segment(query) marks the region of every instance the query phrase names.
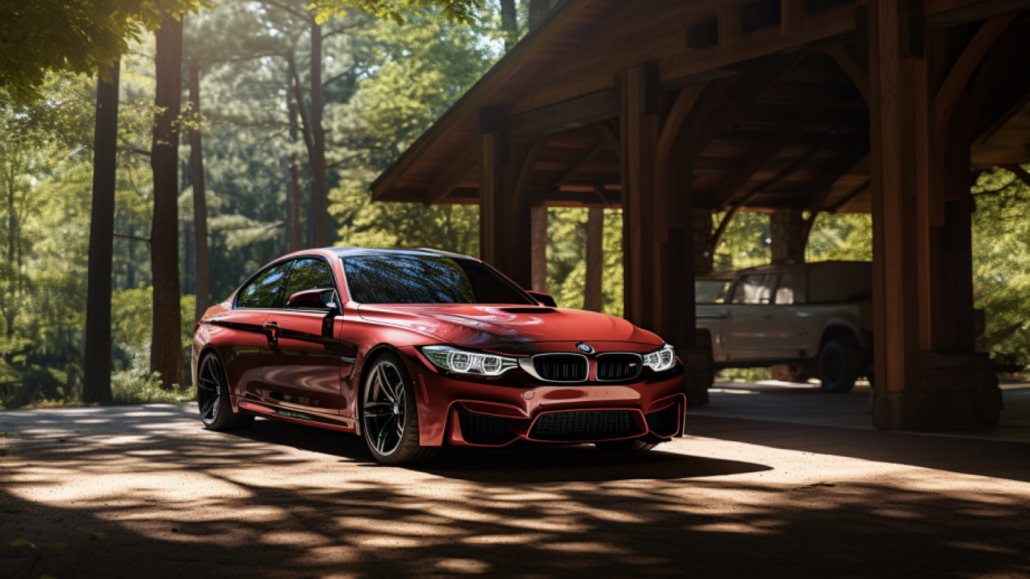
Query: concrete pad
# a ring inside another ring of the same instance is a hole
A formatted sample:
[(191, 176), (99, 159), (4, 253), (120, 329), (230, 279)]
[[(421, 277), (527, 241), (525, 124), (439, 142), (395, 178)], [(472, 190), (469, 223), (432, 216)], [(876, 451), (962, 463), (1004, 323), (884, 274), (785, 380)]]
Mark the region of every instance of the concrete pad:
[[(832, 394), (821, 392), (818, 381), (802, 384), (774, 381), (750, 382), (717, 382), (710, 391), (710, 404), (705, 407), (688, 409), (690, 415), (767, 421), (866, 430), (874, 430), (868, 408), (871, 388), (863, 381), (847, 394)], [(998, 427), (950, 432), (918, 433), (918, 435), (1007, 441), (1030, 443), (1030, 383), (1002, 383), (1004, 407)]]
[[(1025, 445), (994, 441), (926, 437), (864, 430), (697, 416), (689, 418), (688, 434), (645, 456), (612, 456), (585, 444), (504, 452), (446, 449), (437, 462), (416, 470), (375, 466), (361, 439), (350, 435), (262, 420), (240, 433), (214, 433), (202, 429), (193, 404), (0, 412), (0, 430), (20, 437), (0, 439), (11, 453), (0, 459), (0, 577), (297, 577), (361, 577), (495, 575), (518, 577), (620, 576), (775, 577), (1030, 577), (1030, 468)], [(65, 542), (68, 548), (46, 554), (34, 568), (31, 557), (5, 546), (20, 537), (38, 544)], [(80, 529), (105, 533), (101, 542)]]

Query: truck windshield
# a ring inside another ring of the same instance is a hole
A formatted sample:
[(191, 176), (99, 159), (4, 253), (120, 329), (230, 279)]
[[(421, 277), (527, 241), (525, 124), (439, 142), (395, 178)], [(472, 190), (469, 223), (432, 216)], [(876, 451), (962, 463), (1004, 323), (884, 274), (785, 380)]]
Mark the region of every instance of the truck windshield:
[(342, 258), (351, 299), (362, 304), (503, 304), (539, 305), (524, 292), (489, 267), (476, 260), (444, 257), (396, 254), (369, 254)]

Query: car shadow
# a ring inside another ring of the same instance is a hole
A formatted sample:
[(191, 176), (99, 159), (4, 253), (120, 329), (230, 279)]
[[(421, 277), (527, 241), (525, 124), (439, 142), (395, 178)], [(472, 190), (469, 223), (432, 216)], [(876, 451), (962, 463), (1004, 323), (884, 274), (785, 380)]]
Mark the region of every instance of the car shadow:
[[(572, 445), (526, 445), (513, 450), (498, 450), (478, 448), (444, 448), (433, 461), (409, 469), (449, 479), (501, 484), (530, 484), (556, 482), (600, 482), (643, 479), (662, 480), (697, 478), (740, 474), (772, 470), (769, 466), (753, 463), (693, 456), (661, 451), (661, 446), (649, 453), (635, 454), (616, 454), (603, 452), (588, 444)], [(363, 439), (355, 435), (300, 425), (259, 419), (247, 430), (231, 432), (233, 436), (268, 444), (293, 447), (304, 451), (338, 457), (345, 461), (377, 466)]]

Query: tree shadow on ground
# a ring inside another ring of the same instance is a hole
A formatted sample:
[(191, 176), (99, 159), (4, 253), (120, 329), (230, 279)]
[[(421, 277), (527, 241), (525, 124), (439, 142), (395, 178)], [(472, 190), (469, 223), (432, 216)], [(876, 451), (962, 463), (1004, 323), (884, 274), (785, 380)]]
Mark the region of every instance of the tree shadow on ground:
[(688, 436), (698, 436), (765, 446), (782, 449), (831, 455), (881, 462), (901, 464), (959, 473), (1030, 482), (1030, 445), (1012, 442), (927, 436), (900, 432), (871, 431), (692, 415), (688, 417), (686, 432)]
[[(517, 472), (540, 460), (540, 470), (592, 468), (598, 454), (577, 446), (538, 454), (450, 453), (435, 470), (481, 473), (498, 460), (497, 476), (447, 476), (435, 472), (364, 466), (369, 458), (350, 436), (311, 429), (257, 426), (251, 438), (202, 431), (197, 421), (174, 416), (60, 443), (27, 435), (11, 443), (12, 455), (0, 461), (0, 578), (20, 576), (29, 559), (5, 546), (18, 537), (41, 543), (66, 541), (70, 548), (49, 555), (33, 573), (64, 577), (363, 577), (485, 575), (552, 577), (690, 575), (702, 577), (911, 577), (1030, 576), (1030, 502), (1024, 492), (989, 485), (929, 484), (910, 472), (837, 482), (836, 487), (796, 486), (760, 480), (761, 472), (691, 478), (533, 480), (518, 480)], [(297, 451), (290, 444), (264, 442), (271, 435), (294, 437), (300, 448), (325, 444), (335, 451)], [(106, 541), (90, 543), (80, 527), (107, 533)], [(732, 432), (711, 418), (706, 427), (710, 434)], [(663, 470), (647, 463), (612, 467)], [(765, 443), (784, 435), (766, 432)], [(690, 472), (709, 472), (703, 462)], [(470, 467), (462, 461), (486, 461)]]

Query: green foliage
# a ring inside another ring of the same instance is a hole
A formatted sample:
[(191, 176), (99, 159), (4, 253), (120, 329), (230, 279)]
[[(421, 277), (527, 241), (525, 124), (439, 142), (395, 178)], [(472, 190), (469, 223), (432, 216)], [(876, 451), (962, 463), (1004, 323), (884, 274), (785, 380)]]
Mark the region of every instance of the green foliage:
[(177, 403), (193, 400), (197, 391), (191, 387), (176, 388), (170, 391), (162, 389), (161, 384), (160, 373), (149, 371), (149, 354), (145, 351), (141, 350), (134, 353), (131, 367), (127, 370), (112, 375), (112, 396), (115, 404)]
[(440, 8), (446, 18), (452, 21), (464, 23), (472, 22), (475, 18), (477, 9), (484, 5), (484, 0), (316, 0), (308, 7), (316, 13), (316, 22), (323, 23), (327, 21), (335, 14), (342, 17), (347, 16), (347, 9), (357, 9), (380, 18), (388, 19), (398, 24), (402, 24), (406, 21), (403, 15), (406, 11), (433, 8)]
[(806, 261), (812, 262), (834, 260), (859, 261), (872, 261), (872, 246), (873, 236), (871, 214), (839, 214), (819, 213), (813, 226), (806, 249)]
[(204, 3), (193, 0), (163, 0), (159, 3), (154, 0), (81, 0), (74, 2), (51, 0), (21, 0), (0, 3), (0, 90), (5, 90), (21, 102), (40, 98), (39, 88), (44, 84), (48, 71), (91, 75), (99, 70), (105, 78), (109, 78), (106, 67), (117, 61), (129, 48), (130, 43), (140, 41), (144, 31), (159, 28), (161, 17), (158, 5), (164, 10), (179, 17), (187, 11), (199, 8)]
[[(972, 190), (975, 196), (976, 210), (973, 215), (973, 276), (975, 306), (985, 310), (986, 327), (984, 334), (993, 356), (1007, 363), (1030, 363), (1030, 310), (1030, 222), (1025, 218), (1030, 202), (1030, 188), (1006, 169), (982, 175)], [(1002, 338), (992, 340), (993, 335)]]
[[(736, 270), (768, 264), (771, 260), (770, 241), (770, 223), (768, 214), (753, 212), (737, 212), (724, 231), (722, 241), (716, 248), (714, 258), (714, 270), (719, 272)], [(715, 214), (713, 218), (713, 229), (724, 218), (724, 214)]]

